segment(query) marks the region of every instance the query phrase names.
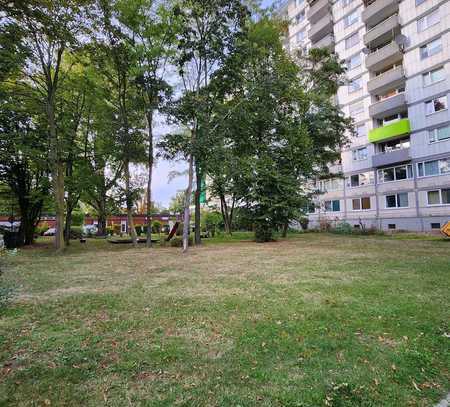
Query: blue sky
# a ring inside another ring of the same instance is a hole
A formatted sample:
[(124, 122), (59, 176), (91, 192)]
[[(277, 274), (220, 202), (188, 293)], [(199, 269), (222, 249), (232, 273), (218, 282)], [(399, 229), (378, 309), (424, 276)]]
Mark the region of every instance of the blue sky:
[[(171, 162), (160, 160), (155, 165), (154, 174), (152, 186), (153, 200), (165, 207), (168, 207), (171, 199), (179, 190), (184, 190), (187, 186), (187, 178), (184, 176), (180, 176), (173, 179), (169, 182), (169, 174), (174, 171), (183, 172), (187, 167), (185, 162)], [(273, 4), (275, 0), (263, 0), (263, 6), (266, 7)]]

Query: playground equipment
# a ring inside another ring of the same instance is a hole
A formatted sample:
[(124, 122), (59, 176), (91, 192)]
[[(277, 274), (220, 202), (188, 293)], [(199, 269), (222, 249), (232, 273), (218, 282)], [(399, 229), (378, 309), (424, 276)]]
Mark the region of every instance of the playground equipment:
[(443, 225), (441, 229), (441, 233), (447, 237), (450, 237), (450, 221), (448, 222), (444, 225)]
[(176, 222), (173, 227), (168, 236), (166, 239), (166, 241), (170, 241), (176, 233), (179, 227), (180, 223), (181, 222)]

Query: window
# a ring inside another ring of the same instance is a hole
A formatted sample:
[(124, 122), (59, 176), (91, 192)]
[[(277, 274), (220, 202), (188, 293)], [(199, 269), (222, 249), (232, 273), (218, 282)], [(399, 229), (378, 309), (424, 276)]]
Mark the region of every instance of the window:
[(356, 126), (356, 133), (357, 137), (362, 137), (366, 135), (367, 134), (366, 130), (366, 126), (365, 124), (361, 124)]
[(426, 0), (417, 0), (415, 1), (416, 5), (417, 6), (418, 6), (424, 3)]
[(410, 147), (410, 139), (409, 137), (401, 139), (389, 141), (384, 143), (380, 143), (378, 146), (378, 151), (382, 153), (388, 153), (402, 149), (405, 149)]
[(342, 6), (345, 7), (346, 7), (351, 4), (354, 0), (342, 0)]
[(354, 211), (361, 210), (369, 210), (371, 207), (370, 198), (368, 197), (362, 197), (364, 198), (360, 198), (352, 199), (352, 207)]
[(380, 101), (385, 100), (397, 95), (405, 92), (405, 88), (401, 87), (403, 88), (399, 88), (393, 89), (383, 94), (379, 95), (376, 96), (377, 101)]
[(427, 194), (428, 205), (446, 205), (450, 204), (450, 189), (442, 189), (438, 190), (428, 191)]
[(366, 172), (364, 173), (354, 174), (347, 178), (347, 186), (351, 188), (370, 185), (374, 184), (374, 173), (372, 172)]
[(447, 96), (443, 96), (427, 102), (425, 102), (425, 111), (426, 115), (428, 115), (447, 109)]
[(388, 224), (388, 229), (393, 230), (397, 229), (396, 228), (396, 224)]
[(440, 68), (435, 69), (422, 75), (423, 79), (423, 84), (424, 86), (428, 86), (435, 83), (445, 79), (445, 71), (444, 67), (440, 67)]
[(434, 129), (429, 131), (429, 142), (432, 143), (436, 142), (450, 139), (450, 125)]
[(368, 157), (368, 152), (367, 147), (361, 147), (363, 148), (359, 148), (352, 151), (352, 158), (354, 161), (358, 161), (367, 159)]
[(408, 197), (408, 193), (400, 193), (392, 195), (388, 195), (384, 198), (386, 198), (386, 208), (405, 208), (409, 206)]
[(417, 21), (417, 26), (418, 32), (421, 32), (434, 25), (439, 23), (440, 22), (439, 9), (437, 9), (421, 18)]
[(408, 116), (407, 112), (403, 112), (401, 113), (392, 115), (385, 117), (382, 119), (378, 119), (377, 122), (380, 125), (378, 126), (383, 126), (394, 122), (408, 117)]
[(441, 224), (439, 223), (431, 223), (430, 227), (432, 228), (430, 229), (439, 229), (441, 228)]
[(378, 183), (383, 183), (403, 180), (408, 179), (412, 179), (413, 177), (412, 165), (408, 164), (409, 165), (404, 165), (395, 167), (387, 168), (378, 170)]
[(345, 48), (347, 49), (351, 48), (359, 43), (359, 33), (355, 33), (349, 37), (345, 39)]
[(340, 200), (332, 200), (328, 201), (325, 201), (324, 203), (325, 211), (334, 212), (339, 212), (340, 210)]
[(302, 11), (294, 17), (294, 20), (295, 24), (298, 24), (305, 20), (305, 10)]
[(358, 103), (350, 105), (349, 108), (349, 112), (350, 116), (358, 115), (364, 111), (364, 106), (363, 102), (358, 102)]
[(347, 69), (350, 70), (354, 69), (359, 66), (361, 65), (361, 54), (359, 53), (354, 55), (347, 60)]
[(424, 59), (436, 54), (442, 51), (442, 43), (441, 38), (438, 38), (425, 45), (421, 47), (420, 48), (420, 55), (421, 59)]
[(316, 189), (317, 189), (322, 192), (328, 192), (342, 190), (343, 188), (343, 179), (335, 178), (334, 179), (330, 179), (317, 181), (316, 185)]
[(358, 77), (350, 81), (350, 82), (348, 86), (348, 92), (351, 93), (352, 93), (361, 89), (362, 87), (362, 77)]
[(346, 28), (357, 22), (358, 22), (359, 19), (358, 10), (356, 10), (345, 16), (344, 17), (344, 27)]
[(306, 35), (305, 30), (300, 30), (302, 31), (297, 32), (296, 37), (296, 42), (298, 43), (302, 42), (305, 38)]
[(304, 0), (296, 0), (296, 5), (297, 7), (301, 6), (304, 2)]
[(418, 176), (421, 177), (440, 175), (446, 174), (450, 173), (450, 158), (446, 158), (448, 159), (444, 159), (422, 162), (417, 164), (418, 168)]

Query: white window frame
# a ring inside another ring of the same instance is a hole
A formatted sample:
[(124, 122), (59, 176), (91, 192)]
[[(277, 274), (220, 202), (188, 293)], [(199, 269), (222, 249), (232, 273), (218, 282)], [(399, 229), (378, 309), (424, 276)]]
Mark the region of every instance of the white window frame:
[(347, 28), (358, 22), (360, 17), (359, 16), (358, 9), (356, 9), (351, 12), (347, 14), (343, 17), (344, 28)]
[[(447, 125), (434, 128), (434, 129), (428, 131), (429, 139), (428, 138), (429, 144), (433, 144), (442, 142), (449, 141), (450, 139), (450, 124), (447, 124)], [(449, 129), (449, 136), (443, 139), (438, 139), (437, 134), (438, 130), (442, 129), (446, 129), (445, 128)]]
[[(441, 172), (441, 167), (442, 169), (440, 162), (445, 160), (446, 161), (450, 163), (450, 157), (446, 157), (448, 158), (444, 158), (433, 160), (423, 161), (417, 163), (417, 177), (419, 178), (423, 178), (434, 177), (444, 175), (450, 175), (450, 172)], [(425, 172), (425, 163), (434, 162), (438, 161), (438, 173), (436, 174), (426, 175)], [(423, 175), (420, 175), (419, 166), (422, 165), (423, 171)]]
[[(427, 206), (435, 207), (438, 206), (450, 206), (450, 203), (443, 203), (442, 196), (442, 190), (445, 189), (447, 190), (448, 189), (450, 190), (450, 188), (438, 188), (440, 189), (431, 189), (426, 191), (427, 197)], [(436, 204), (430, 204), (429, 202), (429, 198), (428, 193), (431, 192), (439, 192), (439, 199), (440, 203)]]
[[(436, 113), (442, 112), (448, 109), (448, 104), (447, 95), (442, 95), (444, 96), (441, 96), (425, 102), (425, 115), (428, 116), (429, 116)], [(445, 106), (444, 108), (439, 110), (435, 110), (435, 102), (439, 100), (442, 99), (446, 101), (443, 103)], [(427, 107), (431, 105), (433, 109), (433, 111), (429, 112)]]
[[(396, 166), (379, 169), (377, 174), (378, 176), (378, 184), (385, 184), (402, 181), (410, 180), (414, 178), (412, 164), (406, 164), (402, 165), (398, 165)], [(384, 181), (384, 174), (383, 176), (383, 180), (381, 181), (380, 173), (384, 173), (382, 172), (386, 170), (393, 170), (394, 172), (394, 177), (395, 179), (391, 181)], [(396, 179), (396, 168), (406, 167), (407, 178), (403, 179)]]
[[(353, 174), (347, 177), (347, 187), (351, 189), (357, 188), (366, 187), (373, 185), (375, 185), (375, 176), (373, 171), (366, 171), (368, 172), (363, 172), (355, 174)], [(362, 185), (360, 182), (361, 175), (367, 175), (369, 180), (369, 183)], [(351, 177), (357, 175), (358, 177), (358, 185), (356, 186), (352, 186), (351, 181)]]
[[(441, 9), (437, 8), (424, 16), (421, 18), (417, 20), (417, 32), (420, 33), (425, 31), (431, 27), (435, 25), (440, 23), (440, 10)], [(429, 21), (430, 17), (435, 17), (437, 14), (437, 21), (431, 23), (430, 25)], [(423, 27), (421, 27), (421, 24), (423, 24)]]
[[(355, 32), (344, 40), (345, 44), (345, 49), (347, 50), (352, 48), (359, 44), (360, 41), (359, 32)], [(352, 45), (347, 45), (349, 44), (348, 41), (352, 38), (356, 38), (357, 40), (356, 42), (351, 44)]]
[[(347, 69), (350, 71), (359, 67), (362, 65), (362, 57), (360, 52), (353, 55), (348, 58), (347, 59)], [(359, 57), (359, 61), (357, 65), (349, 67), (349, 63), (353, 58), (357, 58), (355, 57)]]
[[(341, 203), (339, 199), (326, 199), (328, 200), (324, 200), (324, 211), (327, 212), (332, 212), (334, 213), (341, 212)], [(337, 211), (336, 212), (333, 208), (333, 203), (335, 202), (339, 202), (339, 210)], [(331, 210), (327, 210), (326, 207), (326, 203), (329, 202), (330, 204)]]
[[(358, 212), (364, 211), (368, 211), (372, 210), (372, 206), (371, 197), (369, 196), (363, 196), (365, 197), (351, 198), (352, 205), (351, 203), (352, 212), (353, 211)], [(362, 199), (369, 199), (370, 208), (366, 209), (362, 209)], [(360, 204), (360, 209), (354, 209), (353, 206), (353, 201), (355, 200), (359, 200)]]
[[(348, 85), (348, 93), (351, 94), (359, 91), (362, 90), (363, 86), (363, 83), (362, 76), (361, 76), (351, 79)], [(353, 88), (352, 85), (355, 84), (360, 85), (356, 88)]]
[[(423, 74), (422, 73), (423, 87), (428, 87), (445, 80), (446, 78), (446, 74), (445, 67), (443, 66), (434, 69)], [(431, 79), (432, 77), (432, 73), (434, 73), (438, 71), (443, 71), (444, 74), (442, 78), (436, 81), (432, 81)], [(430, 79), (430, 81), (427, 85), (426, 81), (426, 77)]]
[[(368, 148), (366, 147), (359, 147), (361, 148), (356, 148), (352, 150), (352, 161), (363, 161), (368, 159)], [(359, 152), (363, 150), (366, 150), (366, 156), (363, 158), (359, 158)], [(355, 159), (354, 157), (356, 156), (354, 154), (355, 152), (358, 158)]]
[[(420, 47), (419, 49), (420, 59), (423, 60), (428, 58), (441, 52), (442, 52), (443, 48), (442, 41), (442, 37), (439, 37)], [(435, 48), (436, 50), (434, 53), (430, 54), (429, 51), (429, 46), (434, 43), (436, 43), (439, 42), (439, 46)], [(423, 56), (422, 51), (423, 49), (427, 50), (427, 55), (425, 56)]]
[[(410, 208), (409, 201), (409, 196), (408, 192), (402, 192), (398, 193), (394, 193), (386, 195), (385, 196), (385, 209), (389, 210), (392, 209), (406, 209)], [(398, 196), (402, 194), (406, 195), (408, 203), (408, 205), (406, 206), (399, 206), (399, 203), (400, 201)], [(387, 200), (388, 196), (395, 196), (395, 207), (389, 207), (387, 203)]]

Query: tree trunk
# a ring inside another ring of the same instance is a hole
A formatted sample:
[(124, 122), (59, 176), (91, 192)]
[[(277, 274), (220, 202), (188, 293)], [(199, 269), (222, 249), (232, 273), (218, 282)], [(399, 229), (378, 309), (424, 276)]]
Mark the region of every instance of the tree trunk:
[(131, 183), (130, 176), (130, 165), (127, 160), (124, 167), (125, 177), (125, 187), (126, 203), (127, 213), (128, 227), (129, 233), (131, 237), (133, 246), (137, 247), (138, 244), (136, 231), (134, 226), (133, 215), (132, 211), (133, 207), (131, 188), (130, 181)]
[(285, 222), (283, 226), (282, 235), (283, 238), (286, 238), (287, 236), (288, 226), (289, 228), (289, 223), (287, 222)]
[(183, 234), (183, 253), (186, 253), (188, 249), (189, 241), (190, 217), (190, 201), (192, 192), (193, 176), (193, 156), (192, 153), (189, 157), (189, 169), (188, 182), (188, 186), (186, 190), (184, 207)]
[(220, 195), (221, 209), (222, 215), (224, 222), (225, 232), (231, 235), (232, 235), (232, 215), (233, 207), (231, 211), (232, 212), (230, 212), (224, 195)]
[(194, 198), (195, 204), (195, 244), (200, 246), (201, 242), (201, 212), (200, 203), (202, 183), (202, 173), (197, 162), (195, 167), (196, 177), (196, 189)]
[(49, 92), (47, 104), (47, 115), (50, 137), (50, 149), (49, 153), (55, 208), (55, 221), (56, 219), (55, 230), (54, 246), (57, 252), (63, 251), (65, 247), (64, 236), (64, 210), (65, 206), (64, 197), (64, 165), (60, 158), (59, 145), (56, 126), (55, 115), (55, 89), (50, 89)]
[(106, 213), (103, 211), (99, 211), (98, 214), (97, 236), (106, 236), (107, 220)]
[(152, 186), (153, 166), (154, 162), (153, 151), (153, 133), (152, 129), (153, 123), (153, 112), (147, 112), (148, 138), (148, 169), (147, 192), (147, 227), (146, 246), (151, 249), (152, 245)]
[(64, 235), (65, 243), (68, 247), (70, 244), (71, 227), (72, 223), (72, 207), (71, 207), (68, 205), (66, 213), (65, 224)]

